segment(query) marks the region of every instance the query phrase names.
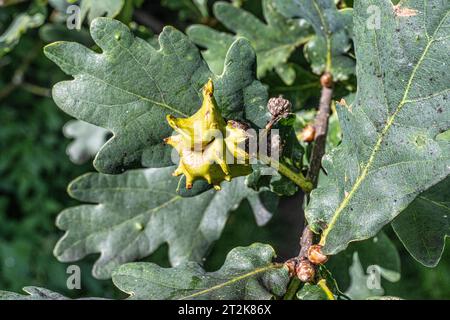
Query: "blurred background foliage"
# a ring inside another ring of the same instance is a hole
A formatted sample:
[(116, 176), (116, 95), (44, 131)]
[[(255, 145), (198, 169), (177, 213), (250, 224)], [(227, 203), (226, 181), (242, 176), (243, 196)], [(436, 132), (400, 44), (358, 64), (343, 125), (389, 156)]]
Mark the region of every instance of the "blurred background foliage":
[[(1, 4), (15, 4), (0, 7), (0, 35), (7, 31), (10, 24), (23, 12), (29, 12), (31, 6), (35, 6), (42, 12), (48, 12), (46, 22), (39, 28), (21, 29), (22, 35), (13, 48), (0, 55), (0, 289), (19, 292), (26, 285), (42, 286), (72, 297), (89, 296), (117, 298), (122, 296), (109, 281), (96, 280), (90, 274), (90, 268), (95, 256), (77, 263), (82, 271), (82, 290), (68, 290), (66, 285), (68, 264), (58, 262), (51, 252), (61, 234), (54, 225), (56, 215), (63, 209), (76, 204), (66, 193), (66, 185), (76, 177), (94, 169), (90, 163), (76, 165), (69, 160), (66, 150), (70, 142), (62, 133), (63, 125), (71, 119), (57, 108), (50, 96), (51, 84), (66, 78), (59, 69), (44, 57), (42, 51), (44, 44), (58, 40), (72, 40), (92, 45), (85, 23), (80, 31), (68, 31), (65, 27), (64, 13), (55, 8), (62, 4), (64, 9), (68, 5), (63, 1), (36, 1), (4, 0)], [(303, 194), (281, 200), (278, 214), (264, 227), (256, 227), (248, 203), (244, 202), (231, 216), (221, 238), (212, 250), (204, 264), (208, 270), (216, 269), (224, 262), (226, 253), (236, 246), (245, 246), (255, 242), (271, 243), (275, 248), (281, 261), (295, 255), (298, 248), (298, 240), (303, 224), (301, 208)], [(179, 0), (146, 1), (142, 0), (127, 0), (117, 18), (128, 24), (137, 35), (151, 42), (164, 25), (171, 24), (182, 30), (194, 23), (206, 24), (220, 30), (225, 30), (211, 14), (212, 1)], [(399, 252), (401, 260), (401, 280), (394, 283), (382, 281), (386, 295), (412, 299), (450, 299), (450, 251), (446, 251), (439, 265), (433, 269), (424, 267), (412, 259), (389, 227), (385, 231)], [(274, 73), (269, 73), (262, 81), (268, 85), (272, 96), (282, 94), (293, 102), (298, 118), (297, 128), (299, 132), (313, 117), (318, 95), (317, 78), (309, 71), (309, 67), (302, 54), (293, 53), (290, 62), (295, 63), (298, 83), (288, 86)], [(262, 18), (261, 0), (233, 0), (234, 4)], [(335, 92), (335, 100), (346, 97), (355, 91), (357, 79), (353, 78), (339, 85)], [(163, 246), (146, 260), (155, 262), (163, 266), (168, 266), (167, 247)], [(329, 147), (336, 145), (341, 137), (337, 119), (332, 119), (329, 141)], [(339, 4), (343, 7), (352, 5), (352, 1), (344, 1)]]

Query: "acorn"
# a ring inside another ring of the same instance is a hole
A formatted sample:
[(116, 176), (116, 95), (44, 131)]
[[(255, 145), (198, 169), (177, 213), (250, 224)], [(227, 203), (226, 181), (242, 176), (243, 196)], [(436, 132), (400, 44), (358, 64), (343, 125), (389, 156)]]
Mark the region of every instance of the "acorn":
[(214, 86), (212, 81), (210, 78), (203, 88), (203, 100), (201, 108), (193, 115), (187, 118), (177, 118), (169, 114), (166, 117), (168, 124), (179, 134), (185, 138), (184, 144), (190, 144), (192, 148), (197, 144), (198, 147), (203, 147), (205, 146), (215, 139), (215, 135), (221, 134), (223, 138), (226, 134), (225, 130), (226, 124), (219, 111), (214, 95)]
[(298, 260), (294, 258), (285, 262), (284, 265), (287, 267), (288, 271), (290, 277), (292, 277), (296, 275), (296, 268), (298, 261)]
[(186, 118), (177, 118), (171, 115), (167, 115), (168, 124), (174, 129), (177, 134), (164, 139), (165, 143), (172, 146), (178, 153), (180, 157), (179, 165), (172, 175), (176, 176), (184, 175), (186, 179), (186, 188), (191, 189), (195, 180), (202, 179), (213, 185), (216, 190), (220, 190), (220, 184), (224, 181), (229, 181), (234, 177), (247, 175), (251, 173), (251, 167), (244, 161), (237, 161), (237, 159), (248, 159), (248, 154), (240, 148), (248, 137), (245, 129), (234, 122), (226, 123), (221, 115), (214, 96), (214, 86), (211, 78), (203, 87), (203, 102), (201, 107), (193, 116)]
[(308, 250), (307, 256), (308, 254), (308, 260), (312, 263), (316, 265), (327, 263), (328, 257), (322, 253), (322, 246), (320, 245), (312, 245)]
[(296, 274), (300, 281), (305, 282), (312, 282), (314, 281), (315, 273), (315, 268), (313, 264), (309, 261), (305, 259), (300, 261), (300, 262), (296, 267)]
[(301, 133), (301, 139), (302, 141), (310, 143), (310, 142), (314, 141), (315, 137), (315, 127), (311, 125), (306, 125), (308, 126), (304, 127)]

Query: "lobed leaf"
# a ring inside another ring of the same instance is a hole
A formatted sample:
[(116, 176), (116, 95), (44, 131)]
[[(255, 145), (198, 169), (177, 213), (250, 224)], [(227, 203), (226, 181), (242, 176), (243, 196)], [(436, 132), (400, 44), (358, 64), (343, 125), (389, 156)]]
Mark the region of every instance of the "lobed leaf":
[(274, 9), (273, 0), (263, 0), (263, 13), (266, 23), (260, 20), (252, 14), (229, 3), (223, 2), (217, 2), (214, 6), (214, 16), (229, 29), (235, 33), (235, 35), (217, 31), (207, 26), (201, 25), (193, 25), (187, 29), (188, 36), (197, 44), (207, 49), (201, 53), (214, 73), (221, 73), (224, 67), (224, 58), (231, 44), (240, 37), (244, 37), (249, 40), (256, 52), (258, 59), (257, 73), (259, 78), (264, 77), (268, 71), (275, 69), (281, 78), (288, 84), (292, 84), (295, 79), (295, 70), (287, 62), (294, 50), (308, 40), (310, 36), (310, 28), (306, 23), (287, 19)]
[[(450, 142), (437, 138), (439, 134), (450, 129), (450, 109), (445, 107), (449, 94), (450, 72), (445, 72), (446, 60), (450, 47), (447, 34), (450, 26), (450, 3), (437, 0), (430, 1), (416, 0), (404, 1), (400, 5), (414, 11), (416, 15), (400, 16), (389, 0), (371, 0), (355, 2), (355, 42), (357, 62), (358, 91), (353, 105), (338, 105), (338, 114), (343, 134), (343, 143), (323, 158), (322, 164), (328, 176), (328, 182), (311, 193), (311, 201), (306, 210), (307, 219), (316, 232), (322, 231), (321, 245), (327, 254), (335, 254), (346, 248), (349, 242), (367, 239), (375, 235), (382, 227), (390, 222), (421, 193), (447, 177), (450, 173)], [(368, 6), (376, 6), (380, 9), (381, 21), (379, 29), (367, 25)]]
[(334, 80), (344, 80), (354, 73), (355, 62), (348, 54), (351, 48), (352, 26), (352, 9), (348, 9), (338, 10), (334, 0), (274, 0), (275, 7), (283, 14), (287, 17), (292, 18), (297, 17), (305, 19), (314, 28), (315, 36), (305, 45), (304, 50), (305, 57), (310, 61), (313, 72), (320, 75), (325, 72), (330, 72), (333, 76)]
[(170, 158), (171, 149), (163, 144), (163, 138), (170, 136), (172, 131), (164, 119), (168, 113), (184, 117), (193, 114), (201, 104), (201, 88), (208, 78), (213, 78), (216, 90), (215, 97), (224, 117), (237, 120), (246, 120), (261, 128), (267, 121), (266, 109), (267, 93), (263, 85), (254, 79), (255, 55), (249, 43), (242, 38), (234, 42), (226, 57), (226, 68), (221, 76), (213, 75), (201, 57), (198, 50), (185, 35), (171, 27), (165, 27), (159, 38), (160, 49), (157, 50), (144, 40), (134, 37), (126, 26), (119, 22), (108, 18), (96, 18), (91, 25), (91, 35), (103, 52), (96, 53), (77, 43), (58, 42), (45, 47), (45, 54), (62, 68), (64, 72), (73, 76), (74, 80), (57, 83), (53, 89), (53, 97), (57, 105), (67, 113), (77, 118), (112, 131), (114, 135), (101, 149), (94, 162), (95, 169), (105, 173), (118, 173), (126, 169), (140, 167), (158, 167), (172, 165)]
[(435, 267), (439, 262), (444, 250), (445, 242), (445, 238), (450, 236), (450, 177), (446, 179), (420, 195), (391, 223), (395, 232), (410, 254), (418, 261), (424, 265), (430, 267)]
[[(399, 254), (395, 245), (383, 231), (382, 231), (374, 237), (365, 241), (352, 243), (346, 250), (333, 257), (325, 266), (332, 274), (341, 289), (349, 291), (352, 284), (358, 288), (364, 286), (358, 272), (361, 268), (365, 280), (367, 277), (366, 271), (371, 267), (376, 269), (381, 277), (386, 280), (392, 282), (396, 282), (400, 280), (401, 272), (401, 263)], [(361, 288), (362, 291), (368, 288)], [(358, 279), (351, 279), (355, 277)]]
[(26, 295), (5, 291), (0, 291), (0, 300), (68, 300), (68, 298), (58, 293), (49, 290), (44, 288), (29, 286), (31, 287), (24, 287), (23, 290), (28, 294)]
[(63, 130), (65, 137), (72, 138), (75, 140), (67, 147), (66, 153), (68, 154), (71, 161), (76, 164), (80, 164), (84, 163), (95, 156), (105, 142), (109, 132), (104, 129), (79, 120), (71, 120), (64, 125)]
[[(23, 288), (27, 295), (21, 294), (5, 291), (0, 291), (0, 300), (70, 300), (70, 298), (64, 296), (58, 293), (44, 288), (32, 286), (28, 286)], [(82, 298), (81, 300), (102, 300), (104, 299), (98, 298)]]
[(54, 251), (56, 257), (62, 262), (75, 261), (93, 253), (101, 253), (93, 269), (94, 276), (100, 278), (108, 278), (113, 270), (121, 264), (148, 256), (164, 243), (169, 244), (169, 259), (174, 266), (189, 260), (201, 262), (213, 242), (219, 238), (230, 212), (236, 209), (244, 199), (248, 199), (254, 211), (258, 224), (264, 224), (271, 218), (271, 211), (276, 209), (277, 199), (270, 197), (271, 201), (262, 198), (264, 193), (259, 194), (255, 191), (246, 187), (242, 178), (238, 178), (229, 183), (224, 183), (220, 192), (211, 190), (193, 198), (184, 198), (177, 194), (177, 188), (180, 183), (179, 179), (171, 176), (174, 166), (169, 168), (132, 170), (120, 175), (88, 174), (77, 179), (68, 187), (71, 196), (81, 201), (93, 203), (67, 209), (60, 214), (57, 220), (57, 226), (67, 232), (57, 244)]
[(206, 272), (195, 262), (188, 262), (174, 268), (162, 268), (152, 263), (133, 263), (122, 265), (113, 274), (113, 282), (120, 289), (130, 295), (130, 299), (162, 299), (185, 300), (189, 299), (212, 300), (268, 300), (275, 296), (283, 296), (289, 279), (287, 269), (281, 265), (275, 264), (271, 260), (276, 256), (272, 246), (261, 244), (254, 244), (248, 247), (237, 247), (230, 251), (222, 267), (214, 272)]
[[(324, 290), (325, 289), (317, 284), (308, 283), (305, 283), (303, 286), (296, 294), (297, 299), (302, 300), (335, 300), (329, 298), (331, 297), (327, 294), (328, 292)], [(324, 281), (326, 280), (322, 280), (320, 281)]]

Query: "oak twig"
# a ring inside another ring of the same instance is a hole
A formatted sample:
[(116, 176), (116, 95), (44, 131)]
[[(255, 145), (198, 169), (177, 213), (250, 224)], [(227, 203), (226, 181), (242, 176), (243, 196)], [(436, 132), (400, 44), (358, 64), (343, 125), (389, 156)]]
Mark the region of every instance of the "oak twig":
[(313, 243), (313, 238), (314, 234), (313, 233), (308, 226), (305, 226), (302, 235), (300, 239), (300, 250), (298, 256), (299, 259), (306, 258), (308, 257), (308, 251), (311, 246)]
[[(328, 129), (328, 121), (331, 111), (331, 101), (333, 92), (332, 85), (333, 81), (330, 73), (324, 73), (321, 78), (322, 91), (317, 115), (315, 119), (314, 127), (315, 131), (314, 140), (310, 162), (310, 166), (306, 177), (311, 183), (314, 188), (317, 187), (318, 179), (320, 172), (322, 159), (325, 153), (326, 141)], [(316, 269), (315, 265), (310, 262), (308, 258), (308, 254), (309, 250), (313, 244), (314, 234), (306, 224), (300, 239), (300, 250), (298, 256), (287, 261), (286, 263), (295, 276), (291, 281), (289, 285), (284, 299), (292, 299), (302, 283), (299, 279), (308, 278), (298, 273), (308, 268)], [(327, 293), (329, 294), (329, 289)]]
[(328, 121), (331, 110), (331, 101), (333, 92), (330, 75), (326, 73), (321, 77), (322, 89), (318, 112), (314, 123), (315, 131), (314, 145), (312, 151), (309, 170), (306, 178), (311, 181), (316, 188), (318, 180), (321, 167), (321, 161), (325, 151), (326, 141), (328, 129)]

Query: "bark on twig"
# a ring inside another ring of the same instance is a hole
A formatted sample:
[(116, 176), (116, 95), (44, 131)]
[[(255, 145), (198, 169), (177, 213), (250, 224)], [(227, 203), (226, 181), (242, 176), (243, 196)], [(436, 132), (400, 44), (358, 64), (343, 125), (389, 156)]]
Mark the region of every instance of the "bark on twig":
[[(333, 92), (332, 85), (333, 80), (331, 74), (325, 72), (320, 79), (322, 87), (319, 109), (315, 119), (314, 128), (315, 129), (314, 144), (312, 151), (310, 162), (310, 166), (307, 175), (307, 179), (312, 182), (314, 189), (317, 185), (318, 179), (320, 173), (322, 157), (323, 157), (325, 153), (326, 141), (328, 129), (328, 121), (331, 110), (331, 101)], [(300, 248), (299, 258), (307, 257), (309, 249), (313, 243), (313, 233), (306, 224), (300, 242)]]
[[(331, 110), (331, 101), (333, 92), (332, 85), (333, 81), (330, 73), (324, 73), (321, 78), (321, 82), (322, 88), (319, 108), (314, 125), (315, 132), (314, 141), (310, 163), (310, 167), (307, 174), (307, 179), (312, 182), (313, 186), (316, 187), (321, 168), (321, 160), (325, 153), (326, 141), (328, 129), (328, 121)], [(310, 249), (313, 245), (314, 235), (308, 225), (306, 225), (300, 239), (300, 250), (298, 256), (287, 261), (286, 264), (291, 272), (292, 276), (296, 275), (289, 285), (285, 298), (291, 299), (300, 286), (299, 278), (301, 282), (310, 282), (314, 277), (316, 267), (309, 259), (308, 254)]]
[(318, 178), (320, 171), (322, 158), (325, 152), (326, 140), (328, 128), (328, 121), (331, 110), (331, 101), (333, 92), (332, 85), (332, 80), (330, 74), (324, 74), (321, 79), (322, 87), (321, 95), (318, 113), (316, 117), (314, 126), (315, 128), (315, 136), (310, 163), (310, 167), (306, 178), (311, 181), (315, 187), (317, 186)]
[(309, 228), (308, 226), (305, 226), (302, 235), (300, 239), (300, 251), (298, 256), (300, 259), (305, 258), (307, 258), (309, 249), (313, 243), (313, 233)]

